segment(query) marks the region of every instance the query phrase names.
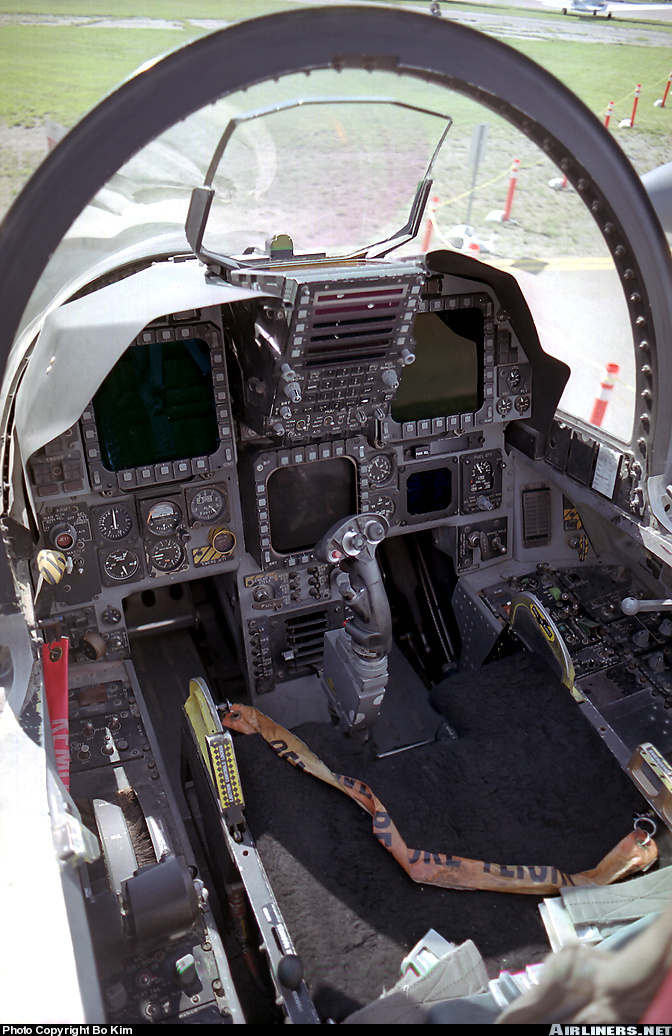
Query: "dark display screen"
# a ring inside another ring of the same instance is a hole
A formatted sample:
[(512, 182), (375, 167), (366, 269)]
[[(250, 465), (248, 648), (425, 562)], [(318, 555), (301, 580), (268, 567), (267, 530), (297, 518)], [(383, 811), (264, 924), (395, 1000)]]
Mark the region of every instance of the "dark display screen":
[(416, 472), (410, 475), (406, 483), (407, 501), (407, 510), (410, 515), (420, 515), (448, 509), (452, 501), (452, 483), (451, 472), (446, 468), (435, 468), (428, 470)]
[(399, 423), (437, 417), (445, 417), (478, 411), (483, 403), (483, 383), (482, 379), (484, 318), (480, 308), (471, 308), (422, 313), (416, 316), (413, 328), (416, 362), (404, 368), (395, 400), (391, 408), (392, 419)]
[(356, 472), (354, 463), (348, 458), (340, 457), (277, 468), (268, 476), (267, 487), (271, 545), (278, 554), (285, 554), (312, 549), (321, 538), (337, 521), (357, 513)]
[(119, 359), (94, 397), (93, 406), (98, 432), (102, 462), (108, 470), (114, 471), (167, 461), (213, 454), (219, 446), (218, 430), (208, 344), (200, 339), (185, 340), (132, 346)]

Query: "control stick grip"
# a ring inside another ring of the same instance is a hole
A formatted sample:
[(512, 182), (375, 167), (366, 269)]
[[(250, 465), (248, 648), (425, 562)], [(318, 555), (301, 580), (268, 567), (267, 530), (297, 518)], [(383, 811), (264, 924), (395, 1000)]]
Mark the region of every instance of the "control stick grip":
[(387, 655), (392, 647), (392, 623), (389, 603), (385, 589), (381, 570), (375, 554), (377, 546), (384, 538), (390, 526), (383, 516), (367, 513), (342, 520), (330, 529), (315, 548), (316, 557), (323, 562), (337, 565), (349, 576), (349, 581), (340, 579), (339, 590), (354, 614), (354, 618), (345, 627), (346, 631), (357, 645), (380, 656)]

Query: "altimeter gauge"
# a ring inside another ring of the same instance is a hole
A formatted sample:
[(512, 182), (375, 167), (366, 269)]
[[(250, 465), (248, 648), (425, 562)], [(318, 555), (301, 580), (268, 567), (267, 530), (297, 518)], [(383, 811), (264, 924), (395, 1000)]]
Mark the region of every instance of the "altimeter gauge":
[(224, 493), (216, 487), (204, 487), (194, 494), (189, 503), (189, 509), (192, 519), (204, 523), (209, 523), (217, 520), (223, 514), (226, 504)]

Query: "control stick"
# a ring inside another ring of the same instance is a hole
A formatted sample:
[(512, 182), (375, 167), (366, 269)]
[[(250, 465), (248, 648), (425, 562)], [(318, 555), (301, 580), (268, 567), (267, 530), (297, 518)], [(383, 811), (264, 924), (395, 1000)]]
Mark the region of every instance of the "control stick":
[(353, 615), (343, 628), (327, 632), (325, 639), (323, 684), (330, 702), (338, 717), (341, 728), (348, 731), (372, 726), (378, 716), (388, 678), (387, 658), (392, 646), (392, 623), (390, 609), (375, 551), (390, 528), (384, 516), (368, 513), (349, 517), (333, 526), (315, 547), (315, 555), (319, 560), (338, 567), (332, 579)]

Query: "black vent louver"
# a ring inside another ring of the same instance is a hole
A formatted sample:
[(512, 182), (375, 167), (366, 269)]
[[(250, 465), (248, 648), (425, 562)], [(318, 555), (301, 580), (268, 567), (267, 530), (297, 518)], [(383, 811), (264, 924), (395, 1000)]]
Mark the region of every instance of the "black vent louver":
[(551, 541), (551, 491), (546, 486), (522, 491), (523, 545), (527, 548), (546, 545)]
[(285, 625), (287, 643), (291, 653), (289, 659), (291, 667), (297, 670), (305, 666), (320, 665), (322, 661), (324, 636), (329, 628), (328, 611), (317, 611), (288, 618)]
[(384, 357), (390, 345), (397, 320), (406, 307), (407, 284), (387, 284), (366, 288), (318, 291), (314, 296), (309, 329), (306, 339), (306, 360), (308, 367), (332, 363), (336, 359), (364, 361)]

